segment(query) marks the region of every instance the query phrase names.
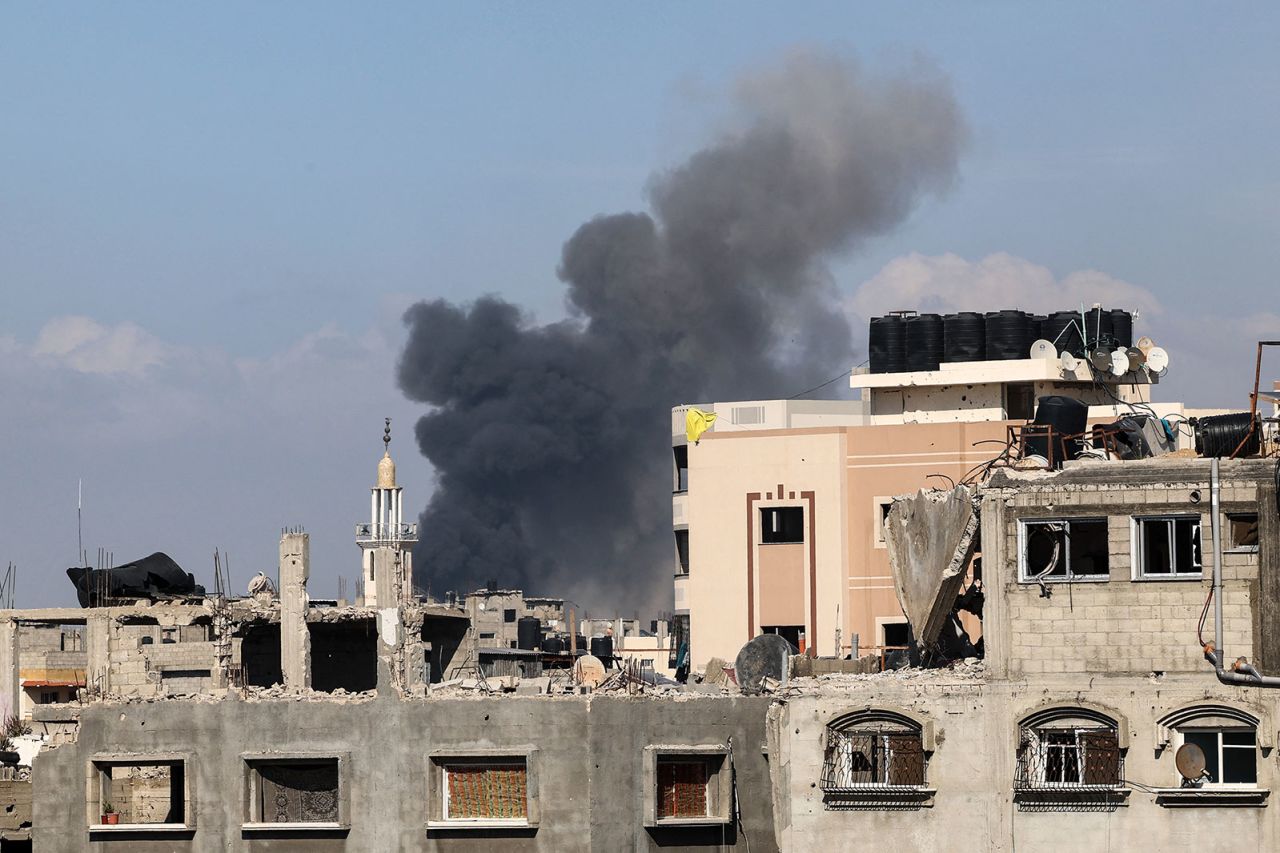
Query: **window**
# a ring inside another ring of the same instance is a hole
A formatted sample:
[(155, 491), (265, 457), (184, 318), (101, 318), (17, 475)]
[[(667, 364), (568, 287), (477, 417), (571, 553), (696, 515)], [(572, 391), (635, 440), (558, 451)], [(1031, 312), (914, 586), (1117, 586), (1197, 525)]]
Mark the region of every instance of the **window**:
[(689, 546), (689, 531), (686, 529), (674, 531), (677, 559), (680, 574), (688, 574), (690, 569)]
[(1248, 728), (1214, 729), (1187, 728), (1180, 731), (1183, 744), (1193, 744), (1200, 748), (1205, 758), (1205, 785), (1257, 785), (1256, 756), (1257, 752), (1256, 729)]
[(645, 786), (649, 794), (645, 809), (645, 825), (650, 827), (716, 825), (730, 823), (732, 813), (732, 769), (727, 746), (715, 745), (645, 747)]
[(512, 623), (516, 622), (516, 609), (504, 609), (503, 614), (504, 623)]
[(761, 544), (769, 544), (804, 543), (804, 507), (771, 507), (761, 509)]
[(688, 453), (688, 445), (681, 445), (673, 447), (673, 451), (675, 463), (675, 492), (685, 492), (688, 488), (688, 474), (689, 470)]
[(657, 816), (659, 820), (670, 818), (699, 818), (708, 816), (709, 799), (708, 792), (711, 771), (706, 759), (699, 758), (686, 758), (663, 756), (657, 761), (658, 791)]
[(53, 704), (61, 702), (59, 691), (41, 691), (38, 704)]
[(1120, 726), (1116, 720), (1101, 712), (1085, 708), (1056, 708), (1040, 712), (1024, 720), (1019, 728), (1014, 786), (1016, 799), (1024, 804), (1033, 802), (1041, 806), (1067, 806), (1084, 802), (1118, 805), (1118, 792), (1123, 791), (1123, 750)]
[(1200, 516), (1178, 516), (1134, 518), (1133, 537), (1135, 545), (1135, 564), (1140, 578), (1202, 577), (1202, 568), (1200, 534)]
[(919, 722), (895, 712), (867, 710), (844, 716), (829, 725), (825, 732), (824, 759), (820, 782), (826, 806), (830, 809), (882, 806), (924, 801), (931, 792), (925, 790), (927, 759), (927, 750), (932, 752), (932, 743), (926, 744), (925, 729)]
[(1022, 582), (1058, 582), (1078, 580), (1106, 580), (1109, 576), (1109, 556), (1107, 522), (1105, 518), (1078, 518), (1080, 519), (1024, 520), (1020, 526), (1020, 569)]
[(1010, 383), (1005, 386), (1005, 398), (1006, 420), (1013, 420), (1030, 421), (1034, 416), (1035, 401), (1034, 394), (1034, 387), (1032, 383)]
[[(192, 795), (190, 776), (185, 756), (157, 755), (141, 758), (134, 756), (97, 756), (90, 763), (90, 783), (87, 800), (87, 815), (90, 832), (133, 831), (151, 829), (170, 830), (188, 830), (194, 823), (194, 810), (189, 807)], [(117, 814), (116, 823), (108, 823), (108, 814)]]
[(460, 828), (523, 827), (536, 826), (537, 807), (536, 778), (531, 769), (532, 750), (523, 750), (512, 754), (436, 755), (431, 757), (429, 766), (430, 828)]
[(885, 527), (894, 499), (890, 497), (878, 497), (873, 499), (873, 513), (874, 547), (879, 548), (886, 548)]
[(273, 756), (244, 756), (247, 778), (247, 805), (244, 828), (254, 830), (283, 829), (336, 829), (348, 826), (346, 795), (343, 770), (347, 757), (305, 755)]
[(1249, 514), (1227, 514), (1230, 551), (1257, 552), (1259, 539), (1258, 526), (1258, 513)]

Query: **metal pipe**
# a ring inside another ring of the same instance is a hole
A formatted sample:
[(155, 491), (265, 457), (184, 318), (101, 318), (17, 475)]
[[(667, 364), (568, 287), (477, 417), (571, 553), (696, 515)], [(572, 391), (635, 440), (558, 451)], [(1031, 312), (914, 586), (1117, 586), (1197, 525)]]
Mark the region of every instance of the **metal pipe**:
[(1251, 665), (1242, 659), (1237, 660), (1229, 671), (1224, 668), (1223, 631), (1222, 560), (1222, 542), (1220, 522), (1220, 493), (1219, 458), (1211, 459), (1211, 530), (1214, 559), (1212, 592), (1215, 604), (1215, 642), (1212, 648), (1205, 648), (1205, 657), (1214, 667), (1217, 678), (1222, 683), (1229, 685), (1280, 688), (1280, 677), (1263, 676)]

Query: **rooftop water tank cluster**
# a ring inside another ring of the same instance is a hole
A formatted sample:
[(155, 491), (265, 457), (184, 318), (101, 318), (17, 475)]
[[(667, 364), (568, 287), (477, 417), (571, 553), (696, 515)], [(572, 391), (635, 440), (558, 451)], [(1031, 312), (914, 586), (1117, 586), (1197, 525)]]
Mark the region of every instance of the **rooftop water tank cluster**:
[(937, 370), (942, 363), (1029, 359), (1032, 345), (1038, 340), (1047, 340), (1059, 351), (1083, 358), (1094, 348), (1123, 349), (1132, 347), (1132, 313), (1122, 309), (1094, 308), (1086, 312), (1062, 311), (1040, 316), (1013, 309), (985, 313), (967, 312), (944, 315), (931, 313), (899, 312), (870, 319), (869, 340), (870, 372), (879, 373)]

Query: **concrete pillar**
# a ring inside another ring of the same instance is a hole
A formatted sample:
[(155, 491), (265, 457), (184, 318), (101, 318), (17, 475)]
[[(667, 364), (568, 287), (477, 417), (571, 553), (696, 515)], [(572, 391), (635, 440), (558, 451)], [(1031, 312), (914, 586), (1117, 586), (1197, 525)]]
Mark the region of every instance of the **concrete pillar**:
[(308, 605), (307, 586), (309, 571), (309, 534), (288, 532), (283, 535), (280, 543), (279, 562), (281, 617), (281, 661), (285, 688), (289, 690), (309, 689), (311, 685), (310, 637), (306, 621)]
[(111, 628), (114, 623), (108, 611), (95, 609), (86, 612), (85, 637), (85, 644), (87, 656), (86, 669), (86, 687), (103, 695), (110, 694), (112, 690), (110, 660)]
[(19, 625), (11, 619), (4, 619), (0, 624), (0, 678), (3, 678), (3, 692), (0, 696), (0, 701), (5, 707), (1, 709), (5, 715), (19, 715), (20, 672), (19, 667)]

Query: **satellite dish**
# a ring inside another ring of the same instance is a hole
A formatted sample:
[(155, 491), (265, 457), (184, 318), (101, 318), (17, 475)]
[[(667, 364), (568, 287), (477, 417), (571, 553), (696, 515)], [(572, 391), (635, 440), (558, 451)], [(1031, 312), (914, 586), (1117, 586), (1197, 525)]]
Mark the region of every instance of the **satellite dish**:
[(1144, 336), (1139, 338), (1135, 345), (1137, 349), (1141, 350), (1144, 354), (1148, 354), (1151, 349), (1155, 347), (1154, 341), (1149, 336)]
[(1169, 358), (1167, 353), (1162, 347), (1152, 347), (1147, 353), (1147, 365), (1149, 369), (1157, 373), (1163, 373), (1169, 367)]
[(1088, 359), (1093, 368), (1098, 371), (1109, 372), (1111, 368), (1112, 359), (1111, 352), (1104, 348), (1096, 348), (1089, 353)]
[(1072, 373), (1078, 368), (1078, 360), (1069, 352), (1063, 352), (1059, 359), (1061, 367), (1064, 372)]
[(1129, 366), (1129, 371), (1137, 371), (1146, 361), (1146, 353), (1140, 349), (1135, 347), (1131, 347), (1126, 350)]
[(770, 633), (757, 636), (743, 646), (735, 659), (735, 674), (742, 694), (757, 694), (761, 692), (763, 679), (767, 677), (780, 682), (790, 667), (790, 658), (796, 651), (786, 639), (779, 635)]
[(1205, 775), (1206, 760), (1203, 750), (1194, 743), (1184, 743), (1175, 753), (1175, 764), (1180, 776), (1189, 781), (1198, 781)]
[(574, 665), (574, 674), (576, 681), (580, 684), (592, 687), (598, 686), (605, 678), (605, 669), (603, 663), (597, 658), (591, 655), (583, 655), (577, 659)]
[(1058, 353), (1055, 347), (1050, 341), (1043, 339), (1038, 339), (1032, 345), (1030, 349), (1030, 358), (1037, 359), (1053, 360), (1058, 358)]
[(1120, 377), (1125, 375), (1129, 370), (1129, 358), (1126, 349), (1116, 349), (1111, 354), (1111, 358), (1110, 371), (1113, 376)]

